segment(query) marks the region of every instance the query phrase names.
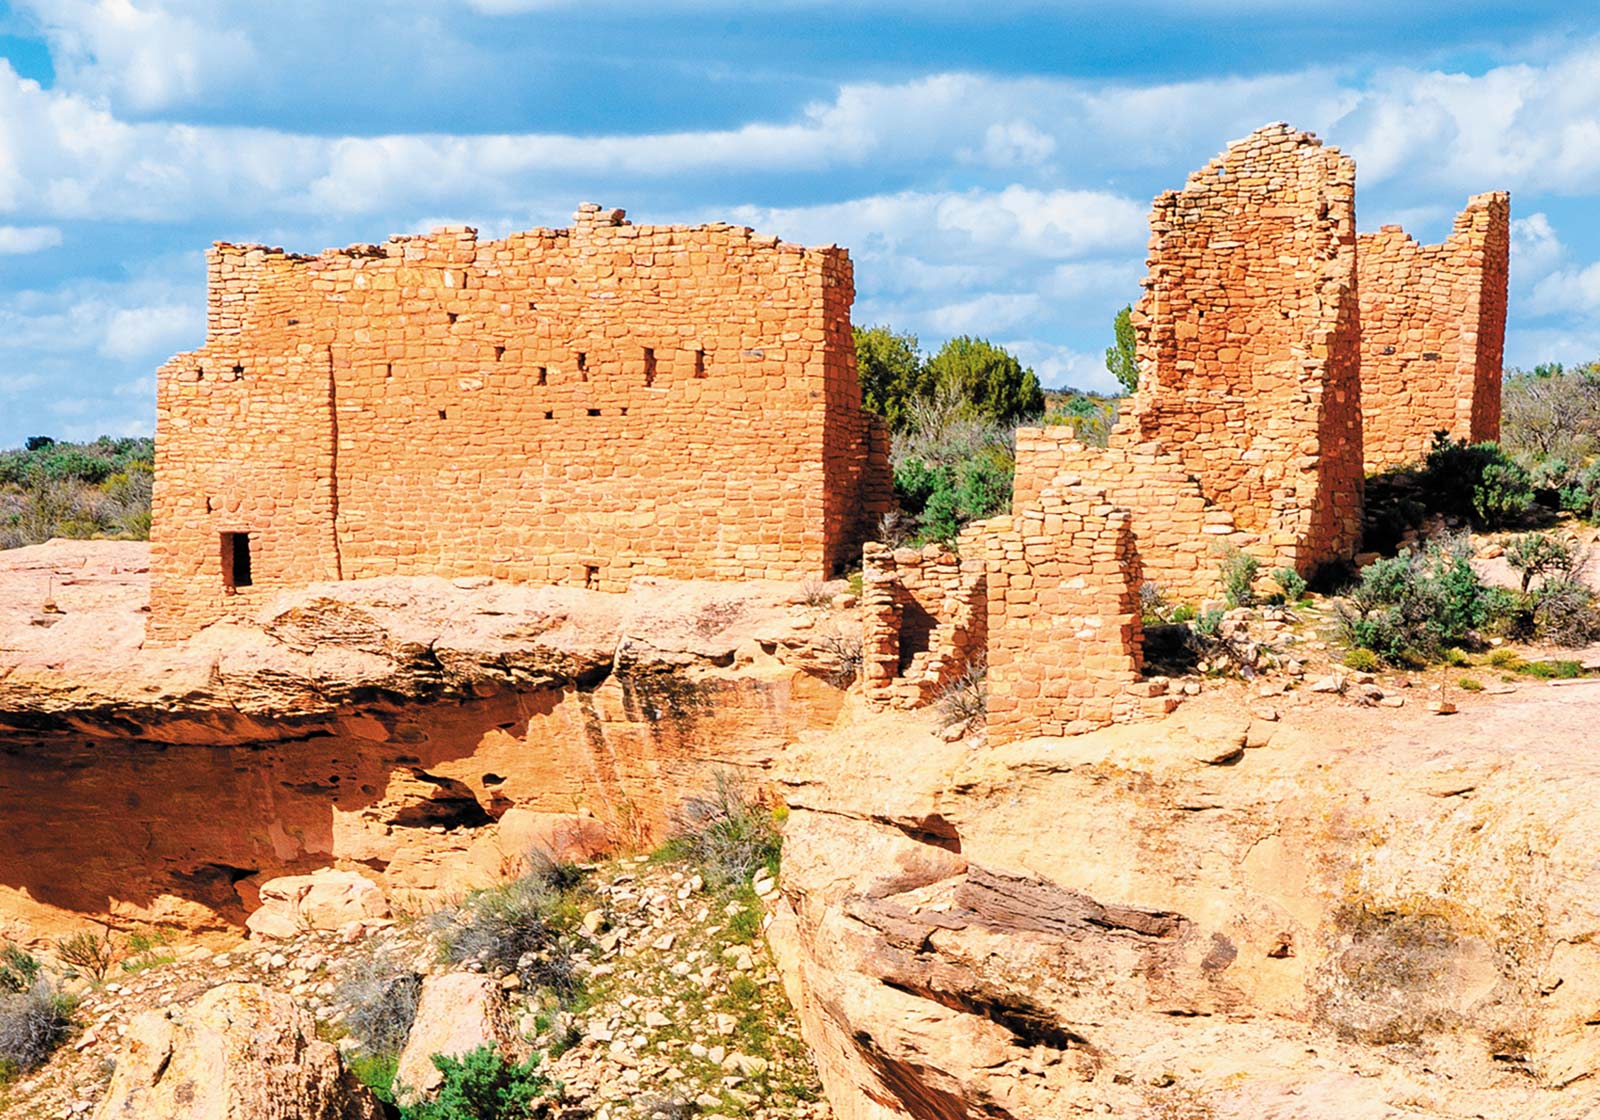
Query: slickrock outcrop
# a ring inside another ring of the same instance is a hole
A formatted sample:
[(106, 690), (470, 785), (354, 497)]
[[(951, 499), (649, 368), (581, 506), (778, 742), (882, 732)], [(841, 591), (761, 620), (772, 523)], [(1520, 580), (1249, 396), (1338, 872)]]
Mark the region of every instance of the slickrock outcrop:
[(1280, 701), (1282, 719), (1264, 723), (1223, 698), (1193, 702), (1159, 727), (1113, 727), (1072, 739), (1023, 741), (979, 752), (941, 741), (903, 712), (871, 716), (793, 762), (782, 884), (786, 909), (770, 934), (837, 1113), (844, 1120), (977, 1117), (1278, 1118), (1298, 1120), (1479, 1116), (1576, 1119), (1600, 1107), (1600, 1041), (1593, 1025), (1600, 988), (1600, 895), (1591, 868), (1600, 772), (1584, 743), (1600, 709), (1600, 685), (1543, 689), (1459, 715), (1441, 740), (1439, 717), (1414, 709), (1340, 709), (1337, 724), (1315, 696)]
[(428, 977), (423, 984), (415, 1019), (397, 1067), (396, 1082), (409, 1101), (432, 1095), (442, 1082), (444, 1077), (432, 1060), (434, 1054), (460, 1058), (484, 1045), (510, 1049), (515, 1035), (502, 991), (494, 979), (481, 974), (451, 973)]
[(391, 910), (381, 891), (371, 880), (355, 872), (321, 869), (309, 875), (278, 877), (262, 883), (258, 889), (260, 906), (250, 914), (245, 926), (254, 936), (266, 938), (288, 938), (307, 930), (334, 930), (367, 920), (387, 918)]
[(377, 1098), (344, 1068), (335, 1045), (315, 1039), (312, 1019), (288, 996), (255, 985), (231, 983), (215, 987), (187, 1008), (170, 1012), (150, 1011), (131, 1023), (112, 1083), (94, 1115), (95, 1120), (380, 1120), (386, 1114)]
[(149, 567), (145, 545), (109, 542), (56, 542), (0, 554), (0, 785), (0, 936), (40, 936), (66, 929), (75, 914), (201, 928), (235, 927), (256, 904), (254, 883), (329, 867), (368, 876), (393, 899), (463, 891), (498, 879), (535, 847), (577, 859), (623, 840), (645, 844), (660, 836), (681, 800), (709, 788), (718, 769), (756, 773), (805, 732), (831, 724), (842, 699), (832, 641), (852, 624), (827, 608), (801, 606), (795, 585), (640, 582), (627, 595), (432, 577), (322, 584), (272, 600), (255, 620), (214, 626), (187, 642), (154, 650), (139, 646)]

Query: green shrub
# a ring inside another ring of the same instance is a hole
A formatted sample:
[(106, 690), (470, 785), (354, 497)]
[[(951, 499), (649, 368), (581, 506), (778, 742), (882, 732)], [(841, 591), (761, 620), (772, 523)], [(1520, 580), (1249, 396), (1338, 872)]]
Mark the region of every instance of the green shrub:
[(970, 415), (1005, 425), (1013, 425), (1026, 418), (1037, 417), (1044, 411), (1044, 396), (1036, 375), (1003, 348), (981, 338), (959, 336), (949, 340), (925, 364), (935, 395), (946, 394), (958, 400)]
[(117, 954), (110, 931), (106, 930), (98, 934), (92, 931), (84, 930), (56, 942), (56, 956), (78, 973), (97, 983), (103, 980), (115, 961)]
[(1218, 636), (1224, 613), (1221, 609), (1213, 608), (1198, 614), (1193, 621), (1192, 628), (1195, 634), (1204, 639), (1213, 639)]
[(1172, 608), (1170, 619), (1172, 623), (1179, 624), (1190, 622), (1196, 620), (1197, 610), (1193, 604), (1187, 603), (1181, 603)]
[(1343, 639), (1351, 647), (1368, 649), (1387, 661), (1401, 663), (1413, 658), (1438, 659), (1444, 649), (1469, 642), (1486, 623), (1509, 612), (1506, 594), (1487, 587), (1472, 568), (1464, 539), (1431, 545), (1421, 552), (1378, 560), (1362, 570), (1359, 584), (1347, 591), (1338, 609), (1338, 621)]
[(459, 1059), (444, 1055), (433, 1055), (432, 1062), (444, 1077), (434, 1100), (413, 1105), (402, 1110), (402, 1120), (531, 1120), (537, 1114), (538, 1102), (552, 1087), (548, 1078), (538, 1070), (539, 1057), (535, 1054), (519, 1065), (511, 1063), (496, 1048), (486, 1045), (471, 1051)]
[(916, 526), (912, 543), (951, 542), (968, 522), (995, 515), (1007, 509), (1011, 503), (1014, 462), (1009, 455), (990, 451), (960, 462), (931, 466), (917, 459), (896, 468), (894, 472), (895, 490), (901, 509), (912, 517)]
[(1293, 568), (1282, 567), (1275, 570), (1272, 574), (1272, 578), (1282, 590), (1287, 602), (1292, 603), (1297, 602), (1304, 598), (1307, 590), (1307, 582)]
[(1491, 651), (1486, 660), (1491, 667), (1512, 671), (1516, 671), (1525, 663), (1521, 655), (1514, 650), (1502, 647)]
[(1465, 691), (1472, 692), (1482, 691), (1484, 687), (1481, 682), (1474, 678), (1470, 677), (1460, 677), (1457, 682), (1457, 686)]
[(1371, 672), (1377, 670), (1381, 664), (1377, 655), (1371, 649), (1363, 648), (1353, 648), (1346, 652), (1343, 659), (1344, 665), (1353, 670), (1365, 672)]
[(1531, 508), (1534, 498), (1532, 483), (1528, 472), (1505, 453), (1497, 444), (1489, 442), (1474, 444), (1450, 440), (1446, 432), (1436, 432), (1427, 457), (1423, 475), (1428, 508), (1464, 517), (1485, 528), (1500, 528), (1522, 516)]
[(28, 991), (39, 977), (42, 966), (37, 958), (18, 946), (6, 945), (0, 952), (0, 992), (19, 993)]
[(1581, 663), (1573, 660), (1542, 660), (1523, 663), (1518, 671), (1525, 675), (1542, 679), (1573, 679), (1583, 676), (1583, 669)]
[(346, 1065), (354, 1076), (374, 1093), (384, 1104), (395, 1105), (394, 1084), (398, 1066), (398, 1052), (381, 1054), (362, 1051), (357, 1051), (346, 1055)]
[(1260, 559), (1231, 545), (1223, 549), (1219, 565), (1226, 602), (1230, 608), (1247, 607), (1256, 603), (1254, 583), (1260, 568)]

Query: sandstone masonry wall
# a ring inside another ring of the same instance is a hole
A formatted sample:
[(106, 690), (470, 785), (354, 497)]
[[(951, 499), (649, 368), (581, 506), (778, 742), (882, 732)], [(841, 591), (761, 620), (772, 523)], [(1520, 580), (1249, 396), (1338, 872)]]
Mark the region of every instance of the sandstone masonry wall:
[(1270, 551), (1256, 535), (1238, 530), (1232, 514), (1206, 498), (1195, 475), (1181, 459), (1158, 443), (1100, 449), (1078, 444), (1071, 432), (1057, 427), (1019, 429), (1017, 434), (1013, 513), (1019, 515), (1036, 506), (1047, 487), (1081, 480), (1105, 492), (1110, 503), (1129, 512), (1143, 581), (1154, 583), (1169, 600), (1198, 603), (1221, 594), (1220, 561), (1224, 550), (1231, 546), (1271, 560)]
[(1360, 541), (1362, 500), (1362, 428), (1353, 161), (1308, 134), (1275, 123), (1232, 145), (1179, 190), (1158, 196), (1152, 214), (1148, 277), (1134, 316), (1142, 383), (1111, 439), (1121, 449), (1158, 442), (1179, 458), (1198, 481), (1202, 497), (1233, 515), (1237, 528), (1260, 536), (1274, 561), (1308, 574), (1319, 564), (1348, 557)]
[(1361, 383), (1366, 472), (1377, 473), (1421, 460), (1437, 430), (1474, 442), (1498, 439), (1510, 237), (1509, 194), (1496, 192), (1474, 196), (1455, 222), (1453, 233), (1440, 245), (1422, 245), (1394, 225), (1360, 237), (1358, 256), (1362, 356)]
[[(307, 257), (261, 247), (218, 245), (210, 252), (207, 344), (164, 365), (159, 376), (151, 634), (178, 637), (286, 586), (402, 573), (495, 578), (622, 589), (634, 575), (721, 579), (821, 577), (846, 564), (890, 500), (886, 431), (861, 409), (851, 334), (852, 264), (842, 248), (805, 249), (734, 226), (630, 226), (620, 211), (585, 205), (569, 230), (538, 229), (483, 243), (465, 226)], [(248, 548), (249, 573), (227, 570), (228, 545)], [(227, 586), (235, 574), (248, 574), (249, 586)]]
[(992, 745), (1037, 736), (1071, 735), (1130, 720), (1153, 705), (1170, 710), (1163, 683), (1140, 681), (1142, 635), (1139, 594), (1142, 577), (1130, 513), (1111, 504), (1104, 492), (1064, 482), (1046, 488), (1019, 513), (987, 521), (988, 615), (988, 739)]
[(873, 707), (916, 708), (935, 700), (942, 689), (983, 658), (987, 639), (987, 582), (980, 528), (969, 528), (954, 551), (941, 545), (895, 549), (868, 542), (863, 556), (863, 682), (866, 701)]

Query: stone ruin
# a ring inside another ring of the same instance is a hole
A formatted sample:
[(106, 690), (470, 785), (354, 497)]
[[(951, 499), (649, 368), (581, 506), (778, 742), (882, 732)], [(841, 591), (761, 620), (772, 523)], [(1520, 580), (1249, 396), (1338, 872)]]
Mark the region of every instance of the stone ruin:
[(1422, 247), (1394, 227), (1358, 238), (1355, 227), (1355, 165), (1336, 149), (1280, 123), (1257, 130), (1154, 203), (1145, 290), (1133, 313), (1141, 382), (1104, 449), (1083, 446), (1069, 428), (1020, 429), (1011, 515), (968, 526), (955, 553), (866, 550), (866, 699), (877, 707), (925, 704), (980, 656), (987, 656), (990, 742), (1080, 732), (1172, 706), (1161, 682), (1141, 680), (1140, 592), (1147, 582), (1172, 601), (1204, 602), (1221, 596), (1220, 559), (1231, 548), (1257, 556), (1266, 572), (1284, 566), (1306, 577), (1349, 560), (1360, 545), (1365, 475), (1420, 460), (1436, 431), (1473, 440), (1497, 438), (1509, 240), (1509, 198), (1504, 192), (1475, 196), (1443, 245)]
[(255, 609), (274, 591), (320, 581), (421, 574), (562, 583), (619, 591), (636, 575), (690, 579), (823, 578), (850, 564), (891, 499), (885, 428), (862, 410), (850, 321), (853, 269), (843, 248), (808, 249), (733, 226), (633, 226), (620, 211), (584, 204), (570, 229), (538, 229), (487, 242), (464, 226), (306, 257), (264, 247), (217, 244), (209, 253), (208, 333), (203, 348), (170, 360), (158, 374), (157, 479), (153, 507), (151, 637), (180, 638), (215, 620)]

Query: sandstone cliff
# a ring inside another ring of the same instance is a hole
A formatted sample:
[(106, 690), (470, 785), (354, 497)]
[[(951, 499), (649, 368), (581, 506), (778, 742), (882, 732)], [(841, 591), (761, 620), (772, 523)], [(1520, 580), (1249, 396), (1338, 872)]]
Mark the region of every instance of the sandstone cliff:
[(368, 874), (392, 896), (463, 889), (495, 879), (534, 845), (580, 854), (617, 841), (644, 842), (659, 836), (682, 799), (705, 787), (717, 767), (758, 773), (806, 731), (831, 724), (841, 700), (831, 639), (843, 624), (828, 608), (799, 606), (794, 586), (640, 582), (626, 595), (426, 577), (324, 584), (275, 599), (251, 624), (213, 626), (187, 642), (153, 649), (141, 643), (148, 592), (147, 546), (131, 542), (59, 542), (0, 554), (0, 911), (0, 935), (32, 939), (87, 914), (205, 929), (236, 926), (256, 903), (254, 885), (276, 875), (331, 865)]
[(868, 717), (821, 750), (792, 759), (782, 915), (772, 936), (836, 1111), (844, 1119), (1114, 1116), (1131, 1117), (1583, 1117), (1599, 1108), (1600, 896), (1592, 862), (1600, 771), (1587, 744), (1600, 708), (1600, 685), (1539, 689), (1451, 718), (1384, 710), (1289, 705), (1281, 722), (1254, 721), (1226, 696), (1188, 705), (1166, 723), (982, 750), (944, 742), (900, 717)]

